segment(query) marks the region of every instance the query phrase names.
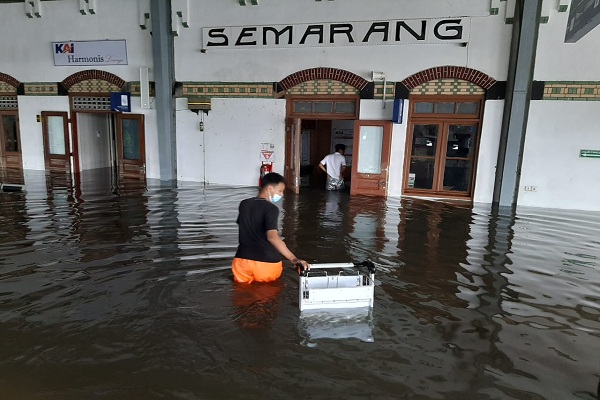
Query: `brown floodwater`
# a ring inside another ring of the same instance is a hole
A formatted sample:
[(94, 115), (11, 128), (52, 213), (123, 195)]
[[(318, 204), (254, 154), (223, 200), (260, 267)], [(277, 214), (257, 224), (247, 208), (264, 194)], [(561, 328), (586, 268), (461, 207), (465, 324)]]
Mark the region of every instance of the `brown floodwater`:
[(469, 206), (430, 201), (384, 199), (307, 189), (298, 195), (288, 192), (281, 203), (280, 232), (294, 253), (314, 263), (372, 260), (377, 265), (374, 309), (342, 313), (299, 313), (297, 273), (288, 266), (280, 280), (272, 284), (238, 285), (233, 282), (229, 264), (237, 247), (237, 206), (242, 199), (255, 195), (257, 189), (186, 183), (128, 182), (116, 188), (105, 174), (88, 173), (75, 188), (59, 177), (37, 177), (38, 184), (28, 184), (26, 192), (0, 193), (0, 400), (61, 399), (523, 399), (540, 400), (596, 399), (600, 374), (600, 213), (525, 208), (492, 212), (489, 204)]

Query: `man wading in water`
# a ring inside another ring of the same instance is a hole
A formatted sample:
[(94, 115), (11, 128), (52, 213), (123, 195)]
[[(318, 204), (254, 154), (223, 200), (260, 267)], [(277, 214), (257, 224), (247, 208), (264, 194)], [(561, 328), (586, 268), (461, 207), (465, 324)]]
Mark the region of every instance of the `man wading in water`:
[(274, 281), (281, 276), (283, 268), (281, 256), (289, 260), (298, 268), (303, 270), (311, 268), (305, 260), (298, 259), (288, 248), (278, 234), (278, 224), (279, 208), (273, 204), (281, 199), (285, 188), (284, 178), (278, 173), (268, 173), (262, 179), (262, 184), (257, 197), (250, 198), (242, 201), (239, 206), (239, 214), (237, 220), (239, 227), (239, 245), (232, 263), (232, 270), (235, 281), (245, 283)]
[(326, 190), (340, 190), (344, 188), (344, 181), (342, 175), (346, 167), (346, 164), (344, 155), (346, 147), (344, 144), (336, 144), (334, 153), (328, 155), (320, 162), (319, 167), (322, 170), (327, 173), (326, 186)]

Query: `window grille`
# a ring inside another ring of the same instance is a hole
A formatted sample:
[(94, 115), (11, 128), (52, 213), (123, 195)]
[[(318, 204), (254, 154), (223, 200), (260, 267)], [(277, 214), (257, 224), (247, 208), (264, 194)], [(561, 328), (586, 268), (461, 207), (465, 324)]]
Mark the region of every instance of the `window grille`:
[(0, 110), (11, 110), (18, 109), (18, 105), (17, 98), (16, 96), (0, 96)]
[(110, 97), (98, 96), (78, 96), (72, 98), (73, 110), (99, 111), (110, 111)]

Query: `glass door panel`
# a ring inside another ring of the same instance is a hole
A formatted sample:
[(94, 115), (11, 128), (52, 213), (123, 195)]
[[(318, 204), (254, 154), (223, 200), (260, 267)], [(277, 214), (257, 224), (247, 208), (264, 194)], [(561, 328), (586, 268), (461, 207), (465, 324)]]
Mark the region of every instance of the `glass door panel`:
[(443, 185), (443, 190), (468, 192), (470, 188), (470, 182), (472, 167), (472, 163), (467, 160), (457, 160), (447, 159), (445, 165)]
[(145, 179), (145, 140), (144, 115), (138, 114), (119, 114), (116, 115), (117, 125), (117, 158), (119, 178), (130, 178)]
[(410, 165), (409, 173), (408, 188), (415, 189), (433, 189), (434, 185), (436, 159), (438, 143), (439, 125), (435, 124), (415, 124), (413, 128)]
[(49, 154), (54, 155), (66, 155), (65, 133), (64, 118), (63, 116), (47, 116), (48, 136), (48, 150)]
[(123, 159), (128, 160), (140, 160), (141, 157), (140, 148), (139, 121), (136, 119), (122, 119), (122, 127), (123, 143), (122, 148), (123, 154)]
[(452, 125), (452, 124), (448, 126), (446, 158), (473, 158), (475, 148), (476, 137), (478, 128), (477, 125)]
[(4, 146), (4, 151), (7, 152), (15, 152), (15, 153), (20, 151), (18, 137), (17, 124), (16, 115), (2, 115), (3, 136)]
[(352, 167), (351, 194), (360, 194), (380, 196), (387, 196), (388, 169), (390, 160), (392, 123), (389, 121), (364, 121), (360, 120), (355, 122), (353, 143), (352, 150)]
[(452, 191), (469, 192), (474, 160), (475, 146), (478, 129), (478, 125), (474, 124), (467, 125), (447, 124), (446, 147), (446, 154), (442, 187), (437, 190)]
[(361, 126), (359, 136), (359, 148), (357, 173), (376, 174), (381, 174), (381, 163), (383, 139), (383, 126)]
[(432, 189), (435, 175), (435, 158), (429, 158), (411, 157), (409, 187), (417, 189)]

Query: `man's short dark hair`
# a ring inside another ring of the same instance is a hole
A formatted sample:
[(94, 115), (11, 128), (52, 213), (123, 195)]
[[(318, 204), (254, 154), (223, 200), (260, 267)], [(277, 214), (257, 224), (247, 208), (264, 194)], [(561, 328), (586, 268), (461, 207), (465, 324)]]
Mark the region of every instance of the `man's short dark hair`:
[(336, 144), (335, 147), (335, 151), (338, 152), (341, 150), (345, 151), (346, 147), (346, 145), (342, 144)]
[(261, 188), (263, 188), (270, 185), (277, 185), (280, 183), (285, 183), (285, 180), (283, 176), (277, 173), (273, 172), (269, 173), (268, 173), (262, 177), (262, 184)]

